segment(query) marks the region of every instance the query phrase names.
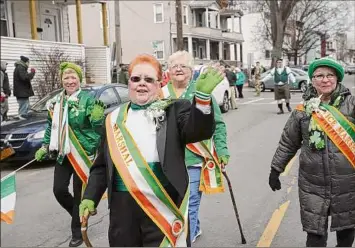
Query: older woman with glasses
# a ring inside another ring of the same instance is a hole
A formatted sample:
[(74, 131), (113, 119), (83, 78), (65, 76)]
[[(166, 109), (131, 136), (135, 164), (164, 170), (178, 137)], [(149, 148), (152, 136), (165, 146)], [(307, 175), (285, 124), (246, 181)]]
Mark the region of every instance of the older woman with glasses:
[[(229, 154), (227, 146), (227, 139), (226, 128), (220, 109), (213, 96), (212, 97), (214, 118), (216, 122), (216, 129), (212, 138), (201, 142), (187, 145), (185, 155), (185, 162), (188, 168), (190, 180), (190, 196), (189, 207), (190, 231), (191, 241), (194, 242), (201, 233), (200, 223), (198, 215), (202, 192), (209, 193), (214, 193), (223, 192), (224, 189), (222, 180), (221, 169), (228, 164), (229, 158)], [(164, 98), (181, 99), (186, 99), (192, 102), (197, 92), (197, 83), (191, 80), (192, 75), (193, 59), (191, 55), (185, 51), (178, 51), (169, 57), (168, 63), (171, 81), (166, 86), (162, 88), (162, 94)], [(215, 178), (208, 181), (208, 172)], [(220, 73), (224, 76), (223, 71), (219, 68)], [(217, 182), (213, 185), (211, 181)], [(196, 80), (199, 81), (200, 75)], [(201, 179), (201, 174), (204, 175)]]
[(120, 247), (125, 246), (133, 247), (142, 246), (164, 247), (189, 246), (188, 229), (188, 176), (184, 159), (184, 148), (186, 144), (200, 141), (211, 137), (214, 129), (213, 105), (211, 101), (211, 92), (222, 80), (222, 76), (215, 70), (210, 70), (199, 78), (196, 83), (196, 92), (192, 102), (185, 100), (158, 99), (162, 77), (162, 69), (160, 63), (153, 57), (149, 55), (140, 55), (133, 60), (129, 67), (129, 92), (130, 102), (122, 105), (106, 117), (106, 129), (99, 155), (91, 169), (89, 182), (80, 207), (80, 216), (85, 218), (87, 211), (93, 213), (107, 187), (108, 193), (110, 213), (109, 240), (110, 246)]
[(331, 231), (336, 231), (337, 241), (337, 246), (344, 247), (351, 247), (354, 241), (355, 227), (355, 104), (355, 97), (351, 95), (350, 91), (341, 84), (344, 77), (344, 69), (339, 63), (330, 58), (322, 58), (311, 63), (309, 67), (309, 76), (312, 80), (312, 85), (303, 96), (304, 104), (299, 105), (292, 113), (283, 131), (279, 145), (273, 158), (269, 180), (269, 185), (273, 191), (281, 189), (279, 177), (292, 157), (301, 149), (299, 166), (299, 195), (301, 211), (301, 218), (303, 229), (307, 234), (306, 246), (325, 247), (327, 243), (328, 217), (331, 216)]

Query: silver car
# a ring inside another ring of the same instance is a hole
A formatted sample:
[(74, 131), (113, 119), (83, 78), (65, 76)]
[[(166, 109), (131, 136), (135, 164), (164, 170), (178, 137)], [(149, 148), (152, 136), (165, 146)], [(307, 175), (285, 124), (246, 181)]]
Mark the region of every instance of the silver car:
[[(303, 71), (304, 70), (294, 68), (290, 68), (292, 72), (296, 79), (296, 81), (295, 85), (290, 84), (291, 90), (300, 90), (303, 92), (305, 92), (307, 88), (310, 83), (310, 80), (308, 76), (307, 72)], [(270, 79), (266, 81), (262, 80), (270, 73), (271, 70), (269, 70), (261, 74), (261, 91), (263, 92), (267, 89), (273, 91), (274, 91), (275, 84), (273, 78)], [(255, 81), (254, 79), (248, 84), (252, 87), (255, 87)]]

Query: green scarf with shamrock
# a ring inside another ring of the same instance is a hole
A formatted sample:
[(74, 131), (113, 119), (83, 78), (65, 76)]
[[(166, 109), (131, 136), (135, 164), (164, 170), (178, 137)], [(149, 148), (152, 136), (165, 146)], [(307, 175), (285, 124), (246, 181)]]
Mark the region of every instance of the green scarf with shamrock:
[[(325, 134), (321, 127), (318, 125), (312, 116), (312, 112), (308, 111), (310, 102), (315, 98), (319, 97), (316, 90), (312, 85), (307, 90), (303, 96), (304, 101), (304, 105), (307, 115), (311, 117), (309, 127), (309, 145), (312, 149), (321, 150), (325, 148)], [(351, 94), (349, 90), (344, 86), (340, 83), (338, 83), (330, 98), (330, 102), (328, 104), (334, 107), (339, 108), (341, 104), (344, 100), (347, 95)]]

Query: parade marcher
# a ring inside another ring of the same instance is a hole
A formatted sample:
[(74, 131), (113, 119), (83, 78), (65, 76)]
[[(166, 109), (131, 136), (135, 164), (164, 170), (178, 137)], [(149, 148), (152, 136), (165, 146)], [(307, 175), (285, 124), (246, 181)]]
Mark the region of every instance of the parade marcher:
[(260, 80), (261, 78), (261, 74), (265, 72), (265, 70), (260, 64), (260, 62), (256, 62), (256, 66), (253, 68), (251, 73), (254, 77), (255, 83), (256, 96), (260, 96), (261, 90), (261, 84)]
[(241, 69), (237, 67), (236, 70), (236, 76), (237, 78), (236, 82), (235, 82), (238, 93), (238, 98), (244, 98), (243, 93), (243, 88), (245, 81), (246, 78), (244, 73)]
[(31, 81), (35, 75), (35, 69), (31, 67), (31, 71), (32, 72), (28, 73), (29, 62), (30, 64), (29, 58), (24, 56), (20, 56), (20, 60), (15, 63), (15, 69), (13, 75), (13, 91), (14, 95), (17, 99), (19, 107), (19, 113), (18, 117), (22, 120), (26, 118), (30, 107), (29, 97), (35, 96), (32, 87)]
[(1, 61), (0, 81), (0, 86), (1, 98), (0, 102), (1, 102), (0, 108), (1, 106), (1, 119), (2, 121), (6, 121), (8, 119), (7, 114), (7, 113), (9, 109), (8, 98), (11, 94), (10, 84), (9, 83), (9, 79), (6, 71), (7, 67), (7, 62), (3, 61)]
[(186, 100), (159, 99), (160, 86), (162, 78), (162, 69), (160, 63), (152, 55), (140, 55), (131, 62), (129, 69), (129, 92), (130, 102), (119, 107), (107, 116), (105, 136), (101, 145), (100, 152), (94, 164), (91, 169), (89, 181), (80, 208), (80, 216), (85, 219), (87, 211), (93, 212), (106, 188), (108, 188), (108, 200), (110, 211), (110, 224), (108, 233), (110, 246), (120, 247), (125, 246), (135, 247), (140, 246), (189, 246), (188, 229), (188, 175), (184, 159), (184, 148), (186, 144), (210, 138), (213, 134), (214, 126), (213, 107), (211, 103), (211, 93), (216, 86), (223, 78), (217, 71), (211, 70), (199, 78), (196, 83), (196, 94), (193, 98), (192, 104)]
[(236, 101), (236, 88), (235, 83), (237, 79), (236, 74), (234, 73), (232, 68), (227, 68), (225, 72), (227, 79), (229, 83), (229, 89), (231, 97), (230, 98), (231, 108), (234, 109), (238, 109)]
[(313, 82), (303, 96), (304, 104), (299, 105), (292, 113), (283, 131), (279, 145), (272, 161), (269, 183), (273, 191), (281, 189), (279, 175), (284, 171), (286, 166), (299, 149), (301, 149), (299, 160), (299, 196), (303, 229), (307, 234), (306, 246), (311, 247), (323, 247), (327, 246), (328, 217), (331, 216), (331, 231), (336, 231), (338, 247), (351, 247), (354, 241), (355, 225), (355, 98), (345, 86), (341, 83), (344, 77), (344, 69), (338, 62), (329, 58), (322, 58), (312, 62), (309, 67), (308, 73)]
[[(216, 129), (212, 139), (206, 141), (188, 145), (185, 154), (186, 154), (185, 161), (188, 168), (190, 179), (190, 199), (189, 206), (190, 232), (191, 240), (194, 241), (197, 237), (201, 235), (201, 231), (199, 217), (199, 209), (202, 192), (209, 193), (218, 193), (224, 190), (220, 168), (228, 163), (229, 159), (229, 154), (227, 146), (227, 138), (226, 127), (220, 109), (213, 96), (212, 99), (216, 124)], [(196, 83), (191, 80), (193, 61), (192, 55), (185, 51), (178, 51), (170, 56), (168, 61), (171, 80), (162, 90), (163, 98), (184, 99), (193, 100), (196, 93)], [(204, 175), (200, 181), (202, 175), (208, 173), (208, 165), (215, 165), (211, 173), (218, 178), (216, 185), (209, 185)], [(208, 147), (209, 151), (203, 151), (200, 149)], [(220, 70), (223, 74), (224, 67)], [(205, 68), (201, 68), (202, 73)]]
[(275, 99), (276, 100), (278, 105), (279, 111), (277, 114), (284, 114), (282, 100), (285, 99), (286, 105), (287, 108), (290, 113), (292, 110), (290, 106), (290, 101), (291, 97), (290, 90), (290, 83), (293, 84), (297, 81), (296, 80), (290, 68), (286, 66), (283, 66), (283, 62), (282, 59), (277, 59), (276, 63), (276, 68), (271, 69), (270, 73), (263, 79), (263, 81), (267, 81), (271, 78), (273, 78), (275, 85), (274, 91)]
[[(72, 217), (71, 223), (72, 237), (68, 247), (75, 247), (82, 244), (81, 225), (79, 215), (79, 205), (81, 201), (82, 193), (82, 185), (87, 183), (87, 177), (89, 168), (93, 161), (100, 143), (100, 139), (104, 120), (104, 104), (100, 101), (95, 99), (86, 91), (81, 90), (82, 76), (82, 70), (78, 65), (64, 61), (60, 66), (60, 75), (63, 86), (63, 91), (48, 102), (48, 126), (46, 130), (43, 142), (43, 146), (36, 152), (35, 157), (37, 161), (41, 161), (49, 155), (57, 156), (57, 162), (55, 166), (54, 175), (53, 192), (58, 202)], [(73, 174), (73, 189), (74, 197), (70, 194), (68, 189), (70, 180)]]

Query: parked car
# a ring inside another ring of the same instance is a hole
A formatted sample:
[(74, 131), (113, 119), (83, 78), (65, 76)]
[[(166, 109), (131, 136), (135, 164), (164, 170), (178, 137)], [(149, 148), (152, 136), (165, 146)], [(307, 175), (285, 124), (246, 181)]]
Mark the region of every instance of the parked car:
[[(224, 77), (223, 81), (213, 90), (212, 94), (216, 100), (221, 109), (222, 113), (225, 113), (229, 111), (229, 106), (231, 93), (229, 89), (229, 83), (226, 77)], [(208, 67), (204, 65), (199, 65), (194, 67), (193, 74), (193, 80), (196, 80), (202, 71)]]
[[(310, 83), (310, 80), (308, 76), (307, 72), (303, 71), (304, 70), (294, 68), (290, 68), (292, 72), (296, 79), (296, 83), (294, 87), (291, 83), (290, 85), (292, 90), (300, 90), (303, 92), (305, 92), (307, 88)], [(265, 82), (263, 79), (269, 74), (271, 70), (269, 70), (261, 74), (261, 91), (263, 92), (267, 89), (273, 91), (274, 91), (275, 85), (273, 78), (270, 79)], [(254, 79), (249, 82), (249, 86), (254, 87), (255, 87), (255, 81)]]
[[(11, 146), (15, 152), (12, 156), (5, 158), (5, 162), (13, 162), (28, 161), (34, 158), (35, 152), (42, 146), (42, 142), (47, 124), (47, 117), (48, 113), (46, 107), (47, 100), (48, 101), (61, 91), (57, 90), (52, 92), (34, 104), (29, 113), (29, 117), (25, 120), (10, 121), (8, 122), (2, 123), (1, 127), (0, 142), (0, 149), (2, 150), (2, 154), (6, 153), (6, 147)], [(87, 91), (106, 105), (105, 113), (106, 115), (113, 110), (120, 104), (128, 101), (128, 89), (126, 85), (114, 84), (109, 84), (105, 85), (88, 85), (83, 87), (82, 90)]]
[(347, 65), (345, 70), (348, 75), (350, 75), (355, 74), (355, 65)]

